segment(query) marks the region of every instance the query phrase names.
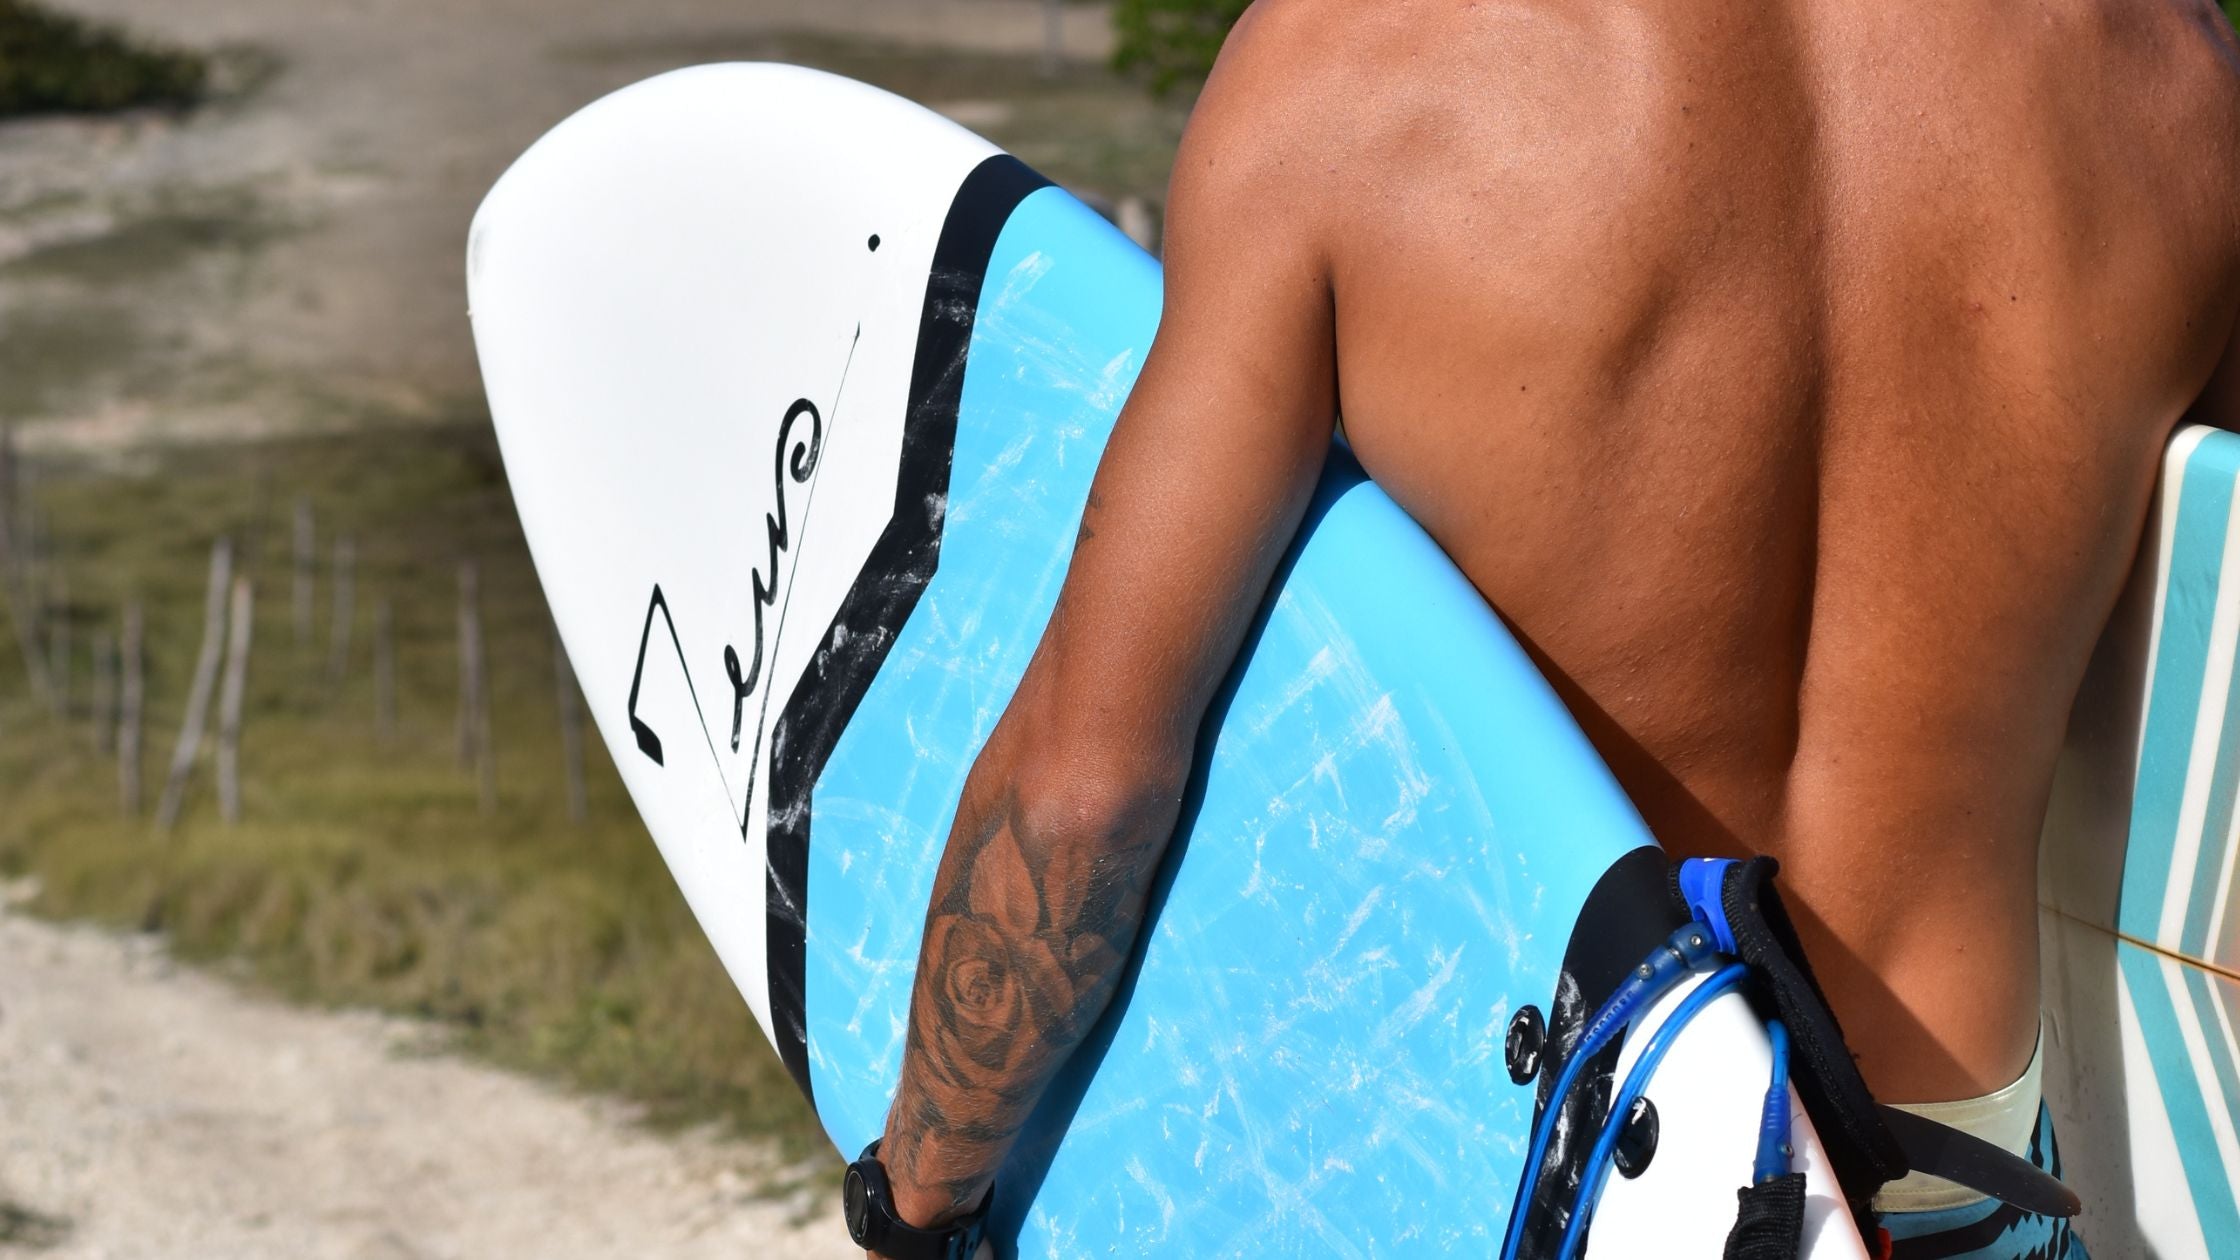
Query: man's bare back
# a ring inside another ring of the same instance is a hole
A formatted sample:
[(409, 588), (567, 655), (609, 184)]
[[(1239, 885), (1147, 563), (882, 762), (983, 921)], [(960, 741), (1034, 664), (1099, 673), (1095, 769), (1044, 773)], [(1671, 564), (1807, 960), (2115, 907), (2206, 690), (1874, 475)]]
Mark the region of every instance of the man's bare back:
[(2206, 1), (2067, 0), (2060, 3), (1407, 4), (1383, 6), (1326, 86), (1358, 139), (1316, 180), (1332, 225), (1340, 409), (1363, 465), (1435, 535), (1532, 648), (1667, 846), (1682, 854), (1772, 853), (1805, 914), (1807, 946), (1877, 1090), (1901, 1101), (1981, 1094), (2019, 1076), (2038, 1035), (2034, 855), (2068, 707), (2139, 538), (2160, 449), (2223, 353), (2240, 297), (2240, 160), (2234, 44)]
[[(2021, 1075), (2038, 1031), (2034, 857), (2066, 711), (2136, 550), (2162, 445), (2182, 417), (2240, 422), (2240, 47), (2209, 0), (2051, 0), (2043, 4), (1828, 0), (1261, 0), (1234, 32), (1186, 136), (1170, 201), (1167, 305), (1158, 339), (1106, 453), (1052, 627), (968, 781), (934, 898), (887, 1151), (904, 1215), (925, 1224), (976, 1204), (1041, 1090), (1109, 999), (1170, 831), (1202, 717), (1305, 507), (1336, 411), (1369, 472), (1439, 540), (1532, 649), (1664, 842), (1677, 853), (1776, 855), (1809, 952), (1875, 1090), (1893, 1102), (1981, 1095)], [(974, 1054), (1009, 1064), (1000, 1087), (960, 1087), (932, 1032), (989, 990), (1018, 991), (1037, 1019)], [(1073, 960), (1037, 979), (993, 957), (945, 953), (943, 920), (1013, 903), (1040, 905), (1035, 955)]]

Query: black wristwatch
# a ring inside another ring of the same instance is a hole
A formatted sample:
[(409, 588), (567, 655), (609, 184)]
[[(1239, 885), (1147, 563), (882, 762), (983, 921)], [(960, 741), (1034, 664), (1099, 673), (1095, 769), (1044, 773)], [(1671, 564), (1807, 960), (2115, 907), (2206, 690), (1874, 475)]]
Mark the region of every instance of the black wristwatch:
[(881, 1142), (874, 1140), (847, 1169), (843, 1189), (844, 1216), (853, 1242), (874, 1254), (892, 1260), (970, 1260), (982, 1242), (987, 1214), (993, 1199), (992, 1185), (975, 1211), (937, 1231), (915, 1228), (895, 1215), (887, 1173), (876, 1156)]

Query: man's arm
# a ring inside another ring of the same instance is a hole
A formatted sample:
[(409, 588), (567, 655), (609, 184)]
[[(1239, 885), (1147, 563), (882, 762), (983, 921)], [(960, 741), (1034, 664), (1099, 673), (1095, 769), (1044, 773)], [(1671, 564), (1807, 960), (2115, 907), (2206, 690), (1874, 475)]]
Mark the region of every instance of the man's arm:
[(968, 777), (929, 905), (900, 1084), (881, 1149), (900, 1216), (925, 1228), (976, 1207), (1050, 1080), (1107, 1006), (1143, 915), (1147, 889), (1171, 836), (1201, 722), (1304, 511), (1328, 448), (1335, 407), (1332, 295), (1310, 199), (1300, 196), (1297, 88), (1291, 83), (1307, 66), (1255, 50), (1251, 18), (1234, 33), (1183, 139), (1170, 194), (1166, 305), (1154, 345), (1102, 459), (1052, 620), (1012, 700)]

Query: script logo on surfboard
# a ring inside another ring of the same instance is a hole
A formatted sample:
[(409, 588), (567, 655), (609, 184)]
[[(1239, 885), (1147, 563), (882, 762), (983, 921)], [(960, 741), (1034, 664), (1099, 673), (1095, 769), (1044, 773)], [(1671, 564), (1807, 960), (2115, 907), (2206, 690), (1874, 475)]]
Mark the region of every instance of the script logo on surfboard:
[[(792, 603), (788, 597), (810, 527), (826, 433), (825, 413), (808, 397), (794, 399), (778, 424), (772, 460), (773, 503), (763, 518), (766, 552), (750, 569), (751, 640), (744, 666), (737, 644), (726, 642), (721, 656), (733, 696), (728, 749), (734, 754), (741, 752), (747, 714), (760, 689), (751, 745), (746, 754), (746, 791), (733, 805), (742, 833), (748, 826), (761, 767), (771, 688), (764, 686), (766, 665), (782, 641)], [(666, 765), (665, 744), (652, 726), (637, 713), (656, 617), (660, 619), (684, 680), (704, 738), (720, 766), (721, 759), (691, 676), (692, 671), (661, 585), (655, 583), (648, 600), (632, 675), (627, 712), (638, 750), (656, 765)], [(862, 327), (857, 326), (831, 407), (835, 420)], [(801, 503), (798, 522), (792, 509), (796, 495)]]

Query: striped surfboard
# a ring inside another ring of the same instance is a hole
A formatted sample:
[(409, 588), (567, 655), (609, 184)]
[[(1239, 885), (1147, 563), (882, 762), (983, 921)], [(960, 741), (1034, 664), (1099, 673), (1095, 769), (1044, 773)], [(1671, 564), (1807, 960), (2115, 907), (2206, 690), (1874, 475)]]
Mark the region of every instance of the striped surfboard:
[(2063, 1126), (2064, 1173), (2087, 1203), (2080, 1230), (2097, 1255), (2240, 1258), (2240, 884), (2240, 693), (2240, 495), (2240, 435), (2194, 426), (2180, 431), (2167, 449), (2158, 498), (2134, 574), (2080, 692), (2048, 814), (2041, 866), (2041, 937), (2044, 942), (2048, 1097)]

